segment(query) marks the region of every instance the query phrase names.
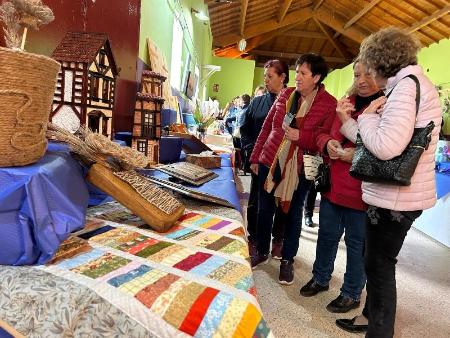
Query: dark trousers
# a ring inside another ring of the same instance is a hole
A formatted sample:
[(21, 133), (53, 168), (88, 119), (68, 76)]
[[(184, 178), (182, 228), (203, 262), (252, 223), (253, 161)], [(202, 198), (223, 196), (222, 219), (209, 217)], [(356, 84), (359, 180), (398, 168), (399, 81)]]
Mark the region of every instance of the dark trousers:
[(305, 203), (304, 210), (304, 217), (313, 217), (314, 210), (315, 206), (316, 196), (317, 198), (317, 192), (315, 189), (315, 188), (314, 184), (311, 184), (310, 189), (309, 189)]
[[(247, 229), (249, 236), (249, 241), (256, 242), (257, 240), (257, 227), (258, 205), (258, 176), (251, 172), (251, 179), (250, 190), (247, 209)], [(272, 229), (272, 236), (275, 241), (279, 242), (283, 241), (284, 236), (284, 232), (285, 220), (286, 216), (280, 208), (276, 208), (274, 221)]]
[(321, 200), (319, 218), (319, 227), (316, 251), (316, 258), (313, 267), (313, 277), (316, 282), (323, 286), (328, 285), (331, 279), (334, 268), (334, 264), (340, 240), (345, 231), (345, 240), (347, 257), (346, 270), (344, 276), (344, 280), (341, 290), (341, 295), (350, 298), (359, 302), (361, 292), (364, 287), (366, 280), (364, 269), (364, 260), (363, 256), (364, 248), (366, 221), (366, 212), (345, 207), (332, 203), (328, 199), (323, 197)]
[[(282, 259), (292, 261), (296, 255), (298, 250), (302, 222), (303, 206), (306, 195), (312, 181), (307, 181), (303, 173), (299, 178), (299, 184), (293, 195), (288, 213), (286, 215), (284, 236), (282, 254)], [(274, 216), (276, 207), (273, 193), (268, 193), (264, 188), (264, 183), (269, 172), (269, 168), (260, 164), (258, 171), (258, 186), (259, 196), (257, 223), (257, 244), (258, 254), (265, 255), (269, 253), (270, 246), (270, 242)]]
[(409, 211), (401, 212), (370, 206), (367, 211), (366, 230), (365, 267), (367, 278), (367, 297), (365, 307), (363, 313), (368, 319), (369, 324), (366, 337), (375, 338), (386, 338), (393, 337), (396, 311), (396, 290), (395, 267), (397, 261), (397, 257), (400, 251), (407, 233), (415, 219), (421, 215), (422, 211)]

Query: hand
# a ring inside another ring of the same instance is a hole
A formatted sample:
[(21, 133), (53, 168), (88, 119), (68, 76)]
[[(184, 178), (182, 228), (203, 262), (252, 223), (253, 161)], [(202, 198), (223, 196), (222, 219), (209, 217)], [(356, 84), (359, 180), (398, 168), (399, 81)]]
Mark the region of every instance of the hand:
[(347, 120), (351, 118), (351, 113), (356, 110), (355, 109), (354, 105), (352, 104), (348, 98), (343, 98), (337, 102), (336, 112), (338, 116), (342, 123), (345, 123)]
[(256, 175), (258, 175), (258, 164), (253, 163), (253, 164), (250, 165), (250, 168), (252, 172)]
[(327, 151), (330, 158), (334, 160), (340, 158), (340, 156), (338, 152), (337, 151), (338, 149), (342, 149), (342, 147), (340, 143), (336, 140), (332, 139), (327, 142)]
[(387, 98), (384, 96), (382, 96), (372, 101), (368, 107), (363, 111), (363, 114), (376, 114), (374, 113), (382, 114), (384, 107), (385, 102), (386, 104)]
[(344, 153), (340, 155), (340, 160), (345, 161), (343, 162), (351, 163), (354, 155), (355, 149), (356, 148), (345, 148), (344, 151)]
[(285, 130), (285, 135), (287, 139), (293, 142), (294, 142), (298, 141), (299, 137), (299, 130), (291, 127), (287, 126)]

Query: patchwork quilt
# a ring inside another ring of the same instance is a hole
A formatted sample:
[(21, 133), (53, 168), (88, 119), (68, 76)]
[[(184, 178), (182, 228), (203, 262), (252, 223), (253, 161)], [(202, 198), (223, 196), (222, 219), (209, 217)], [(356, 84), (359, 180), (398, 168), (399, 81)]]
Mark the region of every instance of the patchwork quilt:
[(12, 267), (0, 266), (0, 319), (27, 337), (77, 336), (165, 337), (272, 337), (272, 333), (265, 323), (257, 300), (242, 223), (238, 220), (194, 210), (187, 211), (170, 231), (158, 234), (118, 203), (113, 202), (89, 209), (86, 227), (63, 243), (53, 260), (45, 266), (33, 267)]

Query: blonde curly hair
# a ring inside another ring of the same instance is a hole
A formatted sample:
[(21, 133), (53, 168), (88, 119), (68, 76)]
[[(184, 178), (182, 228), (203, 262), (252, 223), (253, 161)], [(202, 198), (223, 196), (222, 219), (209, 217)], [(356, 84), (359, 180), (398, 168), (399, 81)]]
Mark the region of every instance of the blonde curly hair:
[(381, 77), (388, 78), (393, 76), (398, 73), (401, 69), (409, 65), (417, 65), (417, 54), (421, 47), (419, 41), (414, 37), (395, 27), (389, 27), (372, 34), (363, 40), (360, 47), (360, 52), (358, 57), (359, 61), (365, 65), (369, 69)]

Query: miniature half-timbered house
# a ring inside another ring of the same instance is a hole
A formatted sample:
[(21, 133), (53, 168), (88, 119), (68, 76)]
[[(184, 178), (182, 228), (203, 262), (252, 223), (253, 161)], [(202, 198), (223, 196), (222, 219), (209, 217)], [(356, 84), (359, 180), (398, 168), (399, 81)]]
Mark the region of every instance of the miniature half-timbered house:
[(52, 54), (53, 58), (61, 63), (61, 70), (59, 74), (49, 121), (74, 132), (82, 125), (86, 125), (92, 130), (109, 137), (113, 134), (113, 113), (115, 89), (118, 72), (107, 35), (102, 33), (68, 32)]
[(149, 159), (150, 163), (159, 163), (159, 140), (161, 137), (161, 110), (165, 101), (162, 97), (163, 93), (163, 84), (167, 77), (155, 72), (146, 70), (142, 72), (142, 77), (139, 91), (136, 98), (132, 139), (132, 148), (144, 153)]

